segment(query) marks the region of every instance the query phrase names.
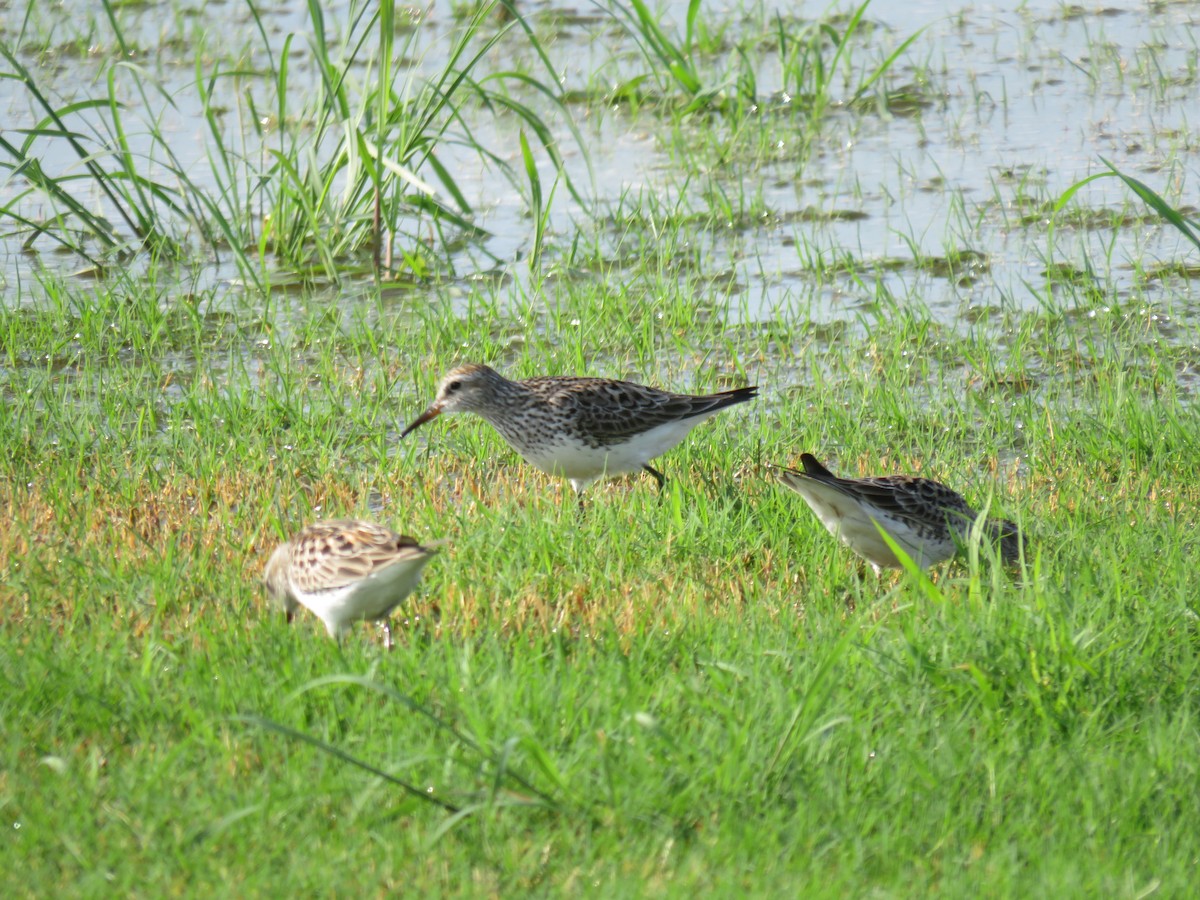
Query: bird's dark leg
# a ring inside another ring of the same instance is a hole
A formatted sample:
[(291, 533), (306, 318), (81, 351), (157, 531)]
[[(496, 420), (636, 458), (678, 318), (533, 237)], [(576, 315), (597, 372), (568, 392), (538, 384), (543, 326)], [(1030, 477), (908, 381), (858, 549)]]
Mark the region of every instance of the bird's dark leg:
[(345, 650), (343, 640), (343, 632), (340, 628), (334, 636), (335, 640), (335, 645), (342, 665), (348, 667), (348, 661), (345, 654)]
[(665, 489), (665, 476), (659, 471), (647, 464), (643, 464), (643, 469), (656, 479), (660, 493)]

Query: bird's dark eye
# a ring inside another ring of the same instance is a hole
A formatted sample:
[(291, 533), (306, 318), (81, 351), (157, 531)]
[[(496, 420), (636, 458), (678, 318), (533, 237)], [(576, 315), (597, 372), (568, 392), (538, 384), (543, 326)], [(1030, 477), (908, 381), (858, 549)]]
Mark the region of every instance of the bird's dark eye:
[(461, 381), (454, 381), (447, 385), (446, 391), (451, 394), (457, 391), (461, 386)]

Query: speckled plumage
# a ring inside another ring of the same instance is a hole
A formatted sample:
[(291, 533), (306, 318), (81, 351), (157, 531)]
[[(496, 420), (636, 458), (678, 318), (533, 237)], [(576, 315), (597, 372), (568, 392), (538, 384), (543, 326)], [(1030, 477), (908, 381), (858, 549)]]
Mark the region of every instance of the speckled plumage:
[(662, 484), (664, 478), (647, 462), (680, 443), (695, 425), (727, 407), (752, 399), (758, 388), (746, 387), (704, 396), (678, 394), (624, 381), (590, 377), (544, 376), (517, 381), (508, 380), (486, 365), (470, 364), (452, 370), (442, 380), (435, 401), (403, 431), (401, 438), (441, 413), (472, 412), (487, 420), (526, 461), (545, 473), (567, 478), (579, 494), (593, 481), (646, 469)]
[[(944, 485), (925, 478), (901, 475), (852, 479), (836, 477), (807, 452), (800, 457), (804, 472), (780, 467), (782, 483), (799, 493), (830, 532), (870, 563), (877, 574), (884, 568), (901, 568), (899, 560), (879, 534), (876, 522), (917, 565), (924, 569), (953, 557), (967, 536), (978, 515), (959, 494)], [(990, 518), (983, 523), (985, 534), (998, 543), (1001, 557), (1006, 564), (1020, 559), (1022, 539), (1014, 522)]]
[(285, 612), (290, 622), (297, 605), (302, 605), (322, 619), (332, 637), (338, 637), (355, 621), (366, 619), (380, 622), (385, 632), (385, 646), (391, 648), (391, 632), (386, 618), (415, 588), (424, 567), (436, 552), (431, 546), (423, 546), (413, 539), (368, 521), (344, 519), (323, 521), (308, 526), (275, 550), (265, 568), (263, 580), (274, 603)]

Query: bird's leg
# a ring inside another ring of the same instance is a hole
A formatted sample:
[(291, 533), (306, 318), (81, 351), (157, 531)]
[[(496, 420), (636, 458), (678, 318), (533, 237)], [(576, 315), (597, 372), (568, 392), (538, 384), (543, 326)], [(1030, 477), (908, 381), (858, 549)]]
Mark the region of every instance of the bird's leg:
[(843, 596), (843, 602), (849, 613), (854, 613), (856, 606), (855, 596), (862, 594), (867, 577), (867, 563), (859, 559), (852, 569), (851, 583), (845, 590)]
[(843, 599), (844, 604), (848, 613), (854, 613), (856, 609), (856, 603), (853, 590), (847, 589), (844, 594)]
[(383, 633), (384, 639), (383, 645), (385, 650), (390, 651), (394, 649), (394, 642), (392, 633), (389, 622), (386, 620), (381, 620), (379, 623)]
[(342, 629), (338, 629), (336, 634), (334, 634), (335, 644), (339, 658), (343, 666), (348, 667), (348, 661), (345, 652), (344, 642), (343, 640), (344, 632)]
[(665, 489), (665, 476), (660, 472), (648, 464), (644, 464), (642, 468), (648, 473), (656, 479), (660, 493)]

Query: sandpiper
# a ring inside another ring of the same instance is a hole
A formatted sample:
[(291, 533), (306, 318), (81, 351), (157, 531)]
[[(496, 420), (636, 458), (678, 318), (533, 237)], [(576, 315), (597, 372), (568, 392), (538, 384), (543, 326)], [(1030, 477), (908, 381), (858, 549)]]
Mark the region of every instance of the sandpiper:
[[(901, 568), (901, 563), (879, 533), (877, 523), (920, 568), (927, 568), (953, 557), (965, 540), (978, 515), (959, 494), (942, 484), (926, 478), (901, 475), (861, 478), (838, 478), (809, 453), (801, 454), (802, 472), (779, 466), (783, 483), (801, 495), (828, 530), (871, 564), (877, 576), (886, 568)], [(1000, 557), (1006, 564), (1019, 561), (1023, 541), (1015, 524), (1003, 519), (987, 519), (983, 524), (984, 533), (999, 544)]]
[(487, 365), (469, 364), (451, 370), (441, 381), (435, 401), (401, 433), (401, 438), (442, 413), (475, 412), (491, 424), (523, 459), (543, 472), (568, 479), (583, 505), (582, 493), (594, 480), (645, 470), (663, 487), (664, 475), (647, 463), (681, 442), (695, 425), (728, 407), (754, 398), (758, 388), (751, 386), (703, 396), (679, 394), (624, 381), (590, 377), (544, 376), (515, 381), (506, 379)]
[(275, 605), (284, 610), (290, 623), (298, 603), (322, 618), (331, 636), (338, 640), (352, 622), (364, 619), (378, 621), (383, 628), (387, 650), (394, 646), (387, 616), (415, 589), (423, 569), (437, 551), (389, 529), (364, 520), (344, 519), (318, 522), (304, 528), (290, 540), (277, 547), (264, 569), (263, 581)]

